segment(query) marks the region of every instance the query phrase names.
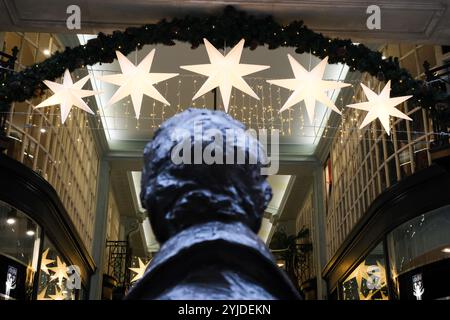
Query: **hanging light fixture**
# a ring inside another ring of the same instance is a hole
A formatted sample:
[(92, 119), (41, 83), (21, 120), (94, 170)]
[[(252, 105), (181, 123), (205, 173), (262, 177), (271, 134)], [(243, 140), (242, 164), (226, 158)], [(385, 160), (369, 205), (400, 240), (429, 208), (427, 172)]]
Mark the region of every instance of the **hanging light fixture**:
[(11, 209), (8, 213), (6, 223), (9, 225), (14, 225), (17, 219), (17, 210), (15, 209)]
[(26, 234), (31, 237), (35, 235), (36, 227), (36, 226), (31, 220), (27, 220), (27, 229)]

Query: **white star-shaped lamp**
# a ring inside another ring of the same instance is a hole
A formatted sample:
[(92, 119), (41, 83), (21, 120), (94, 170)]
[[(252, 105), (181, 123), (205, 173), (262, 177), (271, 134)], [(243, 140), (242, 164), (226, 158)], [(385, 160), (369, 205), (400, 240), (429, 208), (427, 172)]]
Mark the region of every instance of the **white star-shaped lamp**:
[(360, 129), (367, 125), (378, 118), (380, 121), (387, 134), (390, 135), (389, 117), (392, 116), (411, 121), (413, 120), (411, 118), (399, 110), (394, 107), (412, 97), (411, 95), (391, 98), (390, 95), (391, 86), (389, 80), (379, 95), (374, 92), (363, 84), (361, 85), (365, 94), (369, 101), (365, 102), (347, 105), (347, 107), (354, 108), (361, 110), (368, 111), (368, 112), (361, 125), (360, 124)]
[(225, 56), (220, 52), (205, 38), (204, 42), (210, 62), (210, 64), (206, 64), (182, 66), (180, 68), (200, 74), (209, 77), (195, 95), (192, 100), (196, 99), (215, 88), (219, 88), (226, 113), (228, 110), (232, 88), (234, 87), (258, 100), (260, 99), (243, 78), (244, 76), (270, 68), (270, 66), (247, 64), (239, 64), (244, 45), (245, 40), (243, 39), (235, 46)]
[(142, 104), (143, 96), (146, 95), (166, 105), (170, 105), (168, 101), (153, 86), (159, 82), (167, 80), (178, 75), (178, 73), (150, 73), (150, 69), (152, 64), (155, 52), (153, 48), (150, 53), (136, 66), (120, 52), (116, 51), (117, 58), (122, 72), (121, 74), (108, 75), (99, 77), (100, 80), (120, 86), (120, 87), (107, 103), (106, 107), (111, 105), (130, 95), (134, 107), (136, 119), (139, 117)]
[(55, 294), (53, 295), (47, 295), (53, 300), (65, 300), (66, 297), (62, 291), (63, 290), (59, 290), (56, 286), (55, 290)]
[(144, 264), (140, 258), (138, 258), (139, 267), (137, 268), (128, 268), (132, 271), (136, 273), (136, 274), (131, 281), (132, 282), (134, 282), (142, 278), (148, 265), (149, 265), (150, 261), (145, 264)]
[(40, 108), (60, 104), (61, 114), (61, 121), (63, 124), (66, 120), (72, 107), (75, 106), (89, 113), (94, 114), (94, 113), (82, 99), (83, 98), (97, 94), (98, 92), (90, 90), (83, 90), (82, 87), (86, 84), (89, 79), (89, 75), (74, 83), (68, 69), (66, 69), (63, 78), (63, 83), (61, 84), (52, 81), (44, 80), (44, 82), (54, 93), (51, 97), (43, 101), (34, 108)]
[(283, 112), (285, 110), (302, 101), (304, 101), (307, 113), (310, 123), (314, 123), (315, 106), (317, 100), (337, 113), (341, 114), (340, 110), (335, 105), (325, 92), (331, 90), (338, 89), (349, 86), (351, 84), (335, 81), (323, 80), (325, 69), (327, 65), (328, 57), (326, 57), (310, 71), (308, 71), (296, 60), (292, 56), (288, 54), (288, 58), (295, 77), (291, 79), (267, 80), (267, 82), (293, 91), (292, 93), (282, 107), (279, 112)]

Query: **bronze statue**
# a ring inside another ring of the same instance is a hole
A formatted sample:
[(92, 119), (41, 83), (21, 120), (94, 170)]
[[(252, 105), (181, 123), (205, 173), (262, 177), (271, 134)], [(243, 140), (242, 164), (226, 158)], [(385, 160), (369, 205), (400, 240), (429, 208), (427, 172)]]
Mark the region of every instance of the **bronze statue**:
[[(161, 246), (143, 276), (129, 292), (125, 299), (299, 299), (298, 293), (286, 275), (276, 264), (269, 250), (255, 233), (259, 230), (264, 211), (272, 196), (271, 188), (260, 172), (265, 154), (263, 148), (255, 138), (250, 137), (250, 143), (255, 143), (258, 148), (249, 148), (249, 140), (235, 139), (226, 146), (225, 131), (230, 130), (242, 131), (246, 128), (242, 124), (223, 112), (191, 108), (165, 121), (145, 148), (142, 180), (141, 203), (148, 211), (154, 233)], [(185, 160), (191, 158), (192, 162), (186, 161), (179, 163), (173, 160), (174, 148), (182, 142), (187, 143), (193, 152), (199, 142), (202, 151), (213, 140), (205, 134), (211, 128), (222, 134), (225, 153), (214, 155), (224, 158), (231, 150), (244, 153), (247, 159), (255, 157), (257, 163), (233, 164), (195, 164), (194, 156), (181, 155)], [(199, 123), (202, 127), (201, 140), (195, 128)], [(173, 133), (181, 129), (190, 134), (182, 136)]]

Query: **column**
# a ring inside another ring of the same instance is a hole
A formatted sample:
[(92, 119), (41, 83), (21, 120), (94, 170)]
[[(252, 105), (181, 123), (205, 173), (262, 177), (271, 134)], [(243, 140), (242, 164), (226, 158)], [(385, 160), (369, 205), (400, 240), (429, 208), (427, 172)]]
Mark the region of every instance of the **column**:
[(89, 300), (100, 300), (102, 293), (102, 283), (105, 260), (107, 223), (108, 209), (109, 186), (110, 182), (110, 166), (107, 160), (101, 160), (99, 164), (99, 172), (97, 188), (96, 216), (95, 220), (92, 253), (96, 268), (95, 272), (91, 278), (90, 285)]
[(324, 206), (324, 180), (322, 167), (318, 166), (314, 171), (313, 184), (313, 205), (314, 209), (312, 221), (314, 230), (313, 238), (313, 252), (316, 263), (317, 287), (317, 299), (322, 300), (327, 299), (327, 288), (326, 283), (322, 278), (322, 271), (326, 264), (326, 233), (325, 216), (326, 214)]

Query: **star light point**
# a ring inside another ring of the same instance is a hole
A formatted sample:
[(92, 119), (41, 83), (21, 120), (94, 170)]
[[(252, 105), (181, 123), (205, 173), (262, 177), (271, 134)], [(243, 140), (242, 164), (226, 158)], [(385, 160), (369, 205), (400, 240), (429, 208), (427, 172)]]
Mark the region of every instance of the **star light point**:
[(61, 122), (64, 123), (69, 115), (72, 106), (75, 106), (89, 113), (94, 114), (94, 113), (82, 99), (83, 98), (95, 95), (99, 93), (95, 91), (82, 89), (89, 79), (89, 75), (74, 83), (68, 69), (66, 69), (64, 73), (62, 84), (47, 80), (43, 81), (48, 88), (54, 93), (53, 95), (33, 108), (40, 108), (59, 104), (61, 113)]
[(47, 248), (42, 254), (41, 261), (41, 270), (47, 274), (48, 275), (49, 273), (48, 268), (49, 270), (48, 265), (54, 262), (55, 262), (55, 260), (47, 259), (47, 254), (48, 256), (49, 250), (51, 248)]
[(322, 60), (310, 71), (306, 70), (298, 61), (289, 54), (287, 55), (295, 78), (287, 79), (267, 80), (268, 83), (288, 89), (292, 91), (292, 93), (279, 111), (280, 113), (299, 103), (304, 100), (304, 102), (308, 117), (311, 123), (314, 123), (315, 108), (316, 100), (322, 103), (327, 107), (340, 114), (342, 113), (324, 91), (328, 91), (345, 87), (350, 86), (350, 84), (336, 81), (324, 80), (323, 79), (328, 60), (328, 56)]
[(50, 270), (54, 272), (54, 274), (50, 276), (51, 281), (58, 279), (58, 284), (61, 288), (63, 280), (64, 279), (69, 279), (69, 277), (67, 273), (67, 267), (66, 263), (62, 262), (59, 257), (58, 255), (57, 257), (57, 266), (55, 267), (47, 268)]
[(218, 87), (223, 101), (225, 111), (228, 112), (229, 105), (232, 88), (234, 87), (256, 99), (259, 100), (258, 96), (243, 78), (245, 76), (270, 68), (270, 66), (247, 64), (241, 64), (240, 61), (244, 46), (245, 40), (241, 39), (225, 56), (211, 44), (207, 39), (203, 39), (210, 62), (210, 64), (180, 66), (182, 69), (203, 75), (208, 77), (208, 78), (194, 96), (191, 100), (194, 100)]
[(365, 85), (361, 83), (361, 85), (368, 101), (354, 104), (350, 104), (346, 106), (368, 112), (360, 126), (361, 129), (373, 121), (379, 119), (384, 129), (389, 136), (390, 134), (390, 123), (389, 125), (390, 116), (392, 116), (410, 121), (413, 120), (408, 116), (396, 108), (394, 107), (412, 97), (412, 95), (390, 98), (391, 84), (390, 79), (383, 89), (380, 94), (377, 94)]
[(146, 95), (166, 105), (170, 105), (170, 104), (153, 85), (179, 75), (178, 73), (151, 73), (150, 71), (153, 61), (155, 53), (155, 49), (152, 49), (148, 55), (136, 66), (124, 55), (120, 52), (116, 50), (116, 54), (122, 73), (120, 74), (107, 75), (99, 77), (100, 80), (106, 82), (111, 83), (115, 85), (120, 86), (107, 103), (106, 107), (110, 106), (115, 103), (130, 95), (133, 105), (136, 117), (139, 118), (143, 99), (143, 96)]

